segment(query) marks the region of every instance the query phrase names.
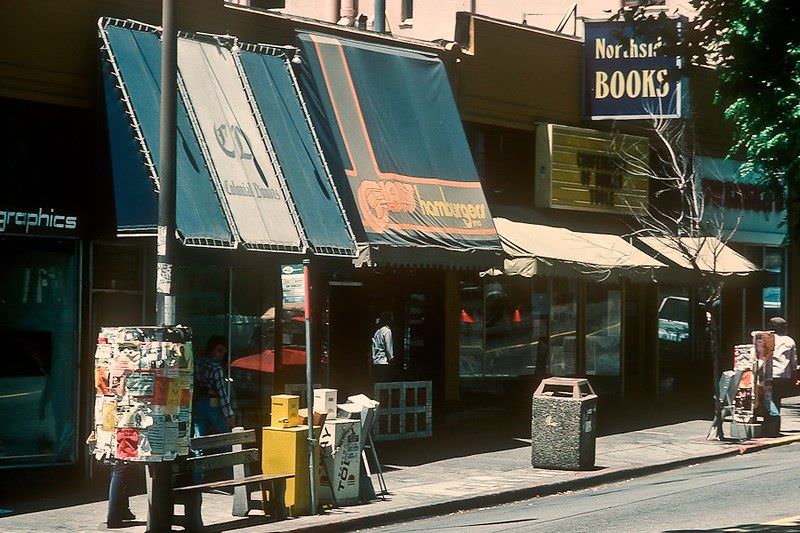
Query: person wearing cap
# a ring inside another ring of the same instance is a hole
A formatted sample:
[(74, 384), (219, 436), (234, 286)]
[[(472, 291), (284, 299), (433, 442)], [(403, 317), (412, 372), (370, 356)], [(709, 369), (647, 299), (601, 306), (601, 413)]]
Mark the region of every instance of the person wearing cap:
[(392, 332), (391, 328), (392, 316), (390, 312), (384, 310), (376, 321), (376, 330), (373, 335), (371, 346), (371, 376), (374, 383), (388, 382), (392, 379), (392, 371), (394, 360), (394, 352)]
[(769, 320), (768, 329), (775, 332), (775, 343), (772, 360), (773, 388), (773, 401), (780, 412), (782, 400), (787, 397), (794, 395), (794, 388), (797, 377), (797, 366), (796, 345), (794, 340), (786, 334), (786, 320), (781, 317), (774, 317)]

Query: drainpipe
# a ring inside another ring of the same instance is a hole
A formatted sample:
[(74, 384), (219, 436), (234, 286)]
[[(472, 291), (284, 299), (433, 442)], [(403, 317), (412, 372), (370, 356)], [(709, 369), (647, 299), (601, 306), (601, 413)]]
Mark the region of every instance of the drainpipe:
[(326, 22), (335, 23), (339, 20), (340, 14), (340, 9), (339, 0), (325, 0), (323, 14), (323, 18)]
[(340, 14), (340, 18), (337, 23), (338, 25), (351, 27), (354, 25), (356, 12), (355, 5), (355, 0), (341, 0)]
[(477, 0), (470, 0), (470, 13), (471, 13), (475, 14), (477, 11)]
[(375, 0), (374, 5), (374, 11), (375, 9), (373, 28), (375, 32), (380, 33), (385, 33), (385, 10), (386, 4), (385, 0)]

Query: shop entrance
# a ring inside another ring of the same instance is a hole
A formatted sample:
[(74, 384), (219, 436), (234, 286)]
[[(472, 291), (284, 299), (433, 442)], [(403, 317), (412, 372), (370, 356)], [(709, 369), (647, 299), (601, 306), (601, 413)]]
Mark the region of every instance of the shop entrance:
[(330, 350), (328, 362), (328, 385), (338, 389), (340, 401), (349, 394), (362, 393), (370, 394), (369, 368), (368, 363), (371, 356), (370, 345), (373, 329), (376, 301), (362, 282), (330, 282)]
[(392, 381), (433, 381), (433, 397), (440, 396), (442, 384), (441, 374), (444, 349), (444, 333), (443, 284), (437, 272), (414, 273), (400, 272), (388, 276), (380, 274), (366, 275), (358, 281), (331, 281), (329, 285), (330, 351), (327, 371), (330, 387), (338, 389), (340, 399), (354, 393), (372, 394), (372, 382), (369, 375), (369, 365), (371, 357), (371, 340), (376, 328), (376, 320), (385, 310), (392, 314), (392, 329), (395, 364)]

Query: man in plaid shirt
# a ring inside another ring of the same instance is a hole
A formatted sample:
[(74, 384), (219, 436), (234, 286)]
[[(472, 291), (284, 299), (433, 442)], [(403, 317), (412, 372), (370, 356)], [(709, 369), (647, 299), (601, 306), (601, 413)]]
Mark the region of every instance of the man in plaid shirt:
[(223, 364), (227, 354), (227, 342), (225, 338), (214, 335), (208, 340), (205, 355), (196, 359), (195, 364), (195, 386), (193, 404), (193, 423), (195, 436), (206, 435), (227, 432), (235, 425), (235, 419), (224, 377)]

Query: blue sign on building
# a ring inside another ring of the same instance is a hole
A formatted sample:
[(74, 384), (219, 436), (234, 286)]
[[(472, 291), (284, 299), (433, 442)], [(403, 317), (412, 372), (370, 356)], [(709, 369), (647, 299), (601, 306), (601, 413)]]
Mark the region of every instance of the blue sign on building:
[(622, 21), (585, 22), (584, 66), (584, 92), (586, 99), (586, 112), (592, 120), (615, 119), (640, 119), (654, 116), (676, 118), (681, 116), (681, 88), (679, 68), (680, 60), (675, 53), (679, 19), (651, 19), (633, 23)]

